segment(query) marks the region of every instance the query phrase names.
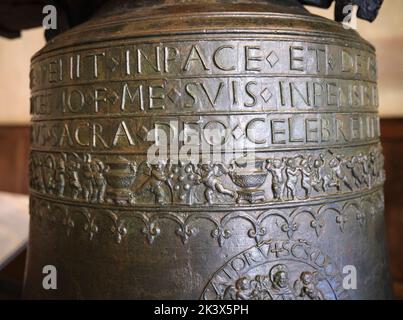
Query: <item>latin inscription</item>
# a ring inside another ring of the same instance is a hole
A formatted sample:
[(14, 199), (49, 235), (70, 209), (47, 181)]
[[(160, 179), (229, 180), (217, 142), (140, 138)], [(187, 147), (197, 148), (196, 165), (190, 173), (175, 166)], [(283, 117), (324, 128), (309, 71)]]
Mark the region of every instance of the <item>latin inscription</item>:
[(324, 111), (345, 111), (376, 110), (378, 106), (378, 97), (376, 85), (370, 82), (334, 79), (318, 79), (314, 80), (305, 78), (296, 79), (260, 77), (255, 78), (251, 77), (239, 78), (230, 77), (209, 79), (199, 78), (176, 80), (131, 81), (114, 82), (102, 85), (90, 85), (72, 86), (43, 90), (32, 95), (31, 102), (31, 111), (33, 115), (46, 116), (47, 118), (85, 114), (90, 115), (115, 114), (145, 114), (149, 113), (168, 114), (180, 112), (202, 113), (271, 111), (308, 110), (317, 112)]
[[(144, 153), (150, 147), (149, 134), (151, 130), (163, 128), (171, 140), (173, 135), (183, 132), (197, 132), (198, 143), (217, 144), (230, 147), (234, 150), (259, 149), (305, 145), (317, 147), (374, 141), (379, 138), (379, 121), (377, 116), (378, 98), (376, 83), (376, 62), (372, 52), (354, 47), (303, 42), (235, 40), (229, 41), (195, 41), (147, 43), (136, 44), (99, 49), (85, 49), (34, 61), (31, 73), (31, 112), (33, 116), (32, 143), (34, 148), (77, 148), (81, 150), (117, 150)], [(175, 144), (182, 145), (188, 137), (174, 137)], [(204, 129), (214, 129), (214, 137), (205, 136)]]
[[(249, 148), (262, 148), (284, 146), (296, 146), (300, 145), (323, 146), (334, 144), (356, 143), (372, 141), (379, 138), (379, 117), (374, 114), (282, 114), (243, 115), (241, 119), (233, 116), (198, 116), (164, 117), (157, 120), (149, 117), (119, 118), (90, 120), (84, 119), (57, 121), (33, 122), (32, 127), (32, 146), (38, 148), (49, 147), (53, 149), (74, 147), (79, 149), (94, 150), (125, 150), (129, 149), (133, 152), (146, 152), (150, 145), (158, 140), (158, 130), (154, 139), (150, 140), (149, 136), (150, 130), (159, 129), (166, 133), (167, 143), (179, 145), (191, 139), (190, 135), (195, 135), (198, 142), (213, 145), (227, 146), (236, 150), (241, 150)], [(184, 132), (185, 136), (179, 137), (179, 132)]]
[(302, 75), (335, 76), (345, 77), (351, 79), (376, 81), (376, 64), (374, 54), (354, 48), (330, 45), (282, 41), (247, 41), (200, 41), (173, 43), (153, 43), (109, 48), (102, 50), (87, 50), (45, 59), (34, 63), (31, 72), (31, 85), (33, 90), (63, 84), (69, 84), (79, 81), (122, 80), (169, 77), (179, 78), (191, 76), (211, 76), (247, 74), (255, 76), (260, 75)]

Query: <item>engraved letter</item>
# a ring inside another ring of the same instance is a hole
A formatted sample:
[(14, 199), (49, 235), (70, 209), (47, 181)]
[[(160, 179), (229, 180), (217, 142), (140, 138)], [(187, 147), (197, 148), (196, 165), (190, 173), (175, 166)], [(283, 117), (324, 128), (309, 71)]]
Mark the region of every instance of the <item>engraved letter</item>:
[(164, 50), (164, 72), (167, 73), (169, 72), (169, 62), (174, 61), (175, 61), (178, 54), (178, 49), (174, 47), (165, 47)]
[(105, 102), (107, 101), (105, 96), (99, 94), (102, 93), (102, 92), (104, 93), (108, 90), (105, 88), (96, 88), (94, 94), (95, 112), (99, 112), (99, 103), (101, 102)]
[(93, 57), (93, 74), (94, 78), (98, 78), (98, 57), (105, 56), (105, 53), (103, 52), (101, 53), (97, 53), (88, 55), (88, 57)]
[[(225, 66), (219, 61), (218, 57), (222, 50), (226, 49), (230, 49), (233, 50), (234, 48), (234, 46), (230, 45), (223, 45), (216, 49), (213, 55), (213, 60), (215, 64), (220, 70), (227, 71), (231, 71), (236, 69), (235, 65), (229, 66)], [(224, 59), (220, 59), (223, 61), (227, 60), (231, 55), (232, 54), (228, 54), (228, 56), (224, 56)]]
[(299, 47), (290, 47), (290, 70), (297, 71), (304, 71), (304, 67), (302, 64), (304, 60), (304, 56), (297, 53), (298, 52), (300, 53), (304, 51), (304, 49), (305, 48), (297, 46)]
[(261, 50), (259, 46), (246, 46), (245, 49), (245, 70), (248, 71), (261, 71), (261, 68), (254, 66), (256, 67), (252, 67), (250, 64), (251, 61), (262, 61), (262, 56), (255, 56), (251, 54), (251, 51), (256, 50), (256, 51), (260, 51)]
[[(165, 107), (163, 103), (165, 97), (164, 92), (164, 85), (163, 84), (161, 85), (150, 86), (149, 89), (149, 108), (152, 109), (165, 109)], [(162, 102), (160, 104), (156, 104), (155, 100)]]
[(115, 134), (112, 144), (113, 146), (117, 146), (120, 139), (123, 138), (127, 141), (130, 146), (134, 146), (134, 142), (131, 135), (130, 134), (127, 126), (125, 122), (126, 121), (121, 121)]
[(256, 106), (257, 100), (257, 99), (256, 95), (252, 92), (250, 87), (253, 85), (254, 86), (258, 85), (257, 84), (257, 82), (253, 81), (251, 81), (247, 83), (245, 87), (245, 90), (248, 96), (252, 98), (252, 102), (250, 103), (246, 103), (245, 101), (244, 106), (247, 107), (252, 107)]
[(132, 104), (133, 103), (134, 103), (136, 95), (137, 96), (138, 96), (140, 106), (140, 110), (144, 111), (144, 107), (143, 90), (143, 86), (141, 85), (140, 84), (133, 95), (132, 94), (129, 88), (127, 83), (126, 82), (123, 86), (122, 93), (122, 100), (120, 109), (123, 111), (126, 109), (126, 100), (127, 94)]
[(155, 48), (155, 64), (152, 63), (150, 58), (146, 56), (144, 52), (140, 49), (137, 49), (137, 69), (138, 73), (142, 73), (143, 72), (142, 63), (142, 57), (146, 60), (151, 67), (157, 72), (159, 72), (161, 71), (160, 66), (160, 47), (158, 46), (156, 47)]
[[(258, 139), (256, 138), (256, 134), (260, 130), (255, 128), (258, 126), (258, 123), (263, 123), (264, 125), (267, 121), (263, 118), (256, 118), (254, 119), (253, 119), (247, 124), (246, 129), (246, 137), (252, 142), (256, 144), (264, 144), (268, 141), (265, 139)], [(267, 130), (265, 126), (263, 126), (263, 130), (262, 130), (260, 131), (267, 135)]]
[(186, 60), (185, 66), (184, 66), (183, 70), (185, 71), (189, 71), (190, 64), (193, 62), (199, 62), (205, 71), (209, 70), (204, 61), (201, 54), (197, 48), (196, 46), (192, 46), (191, 50)]
[(272, 120), (271, 121), (272, 141), (273, 144), (285, 144), (286, 142), (285, 138), (284, 140), (285, 132), (284, 126), (285, 124), (285, 120), (283, 119), (274, 119)]

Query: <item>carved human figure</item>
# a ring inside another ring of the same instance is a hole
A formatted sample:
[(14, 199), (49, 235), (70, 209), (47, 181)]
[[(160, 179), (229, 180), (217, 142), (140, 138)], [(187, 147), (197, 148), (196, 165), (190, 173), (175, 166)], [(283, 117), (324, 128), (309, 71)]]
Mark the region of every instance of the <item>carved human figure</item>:
[(246, 277), (240, 278), (242, 279), (237, 280), (235, 287), (236, 287), (236, 300), (248, 300), (250, 299), (251, 289), (250, 281)]
[(44, 181), (44, 177), (42, 169), (42, 162), (40, 158), (36, 156), (33, 156), (32, 160), (33, 164), (32, 171), (33, 171), (33, 175), (34, 187), (36, 187), (38, 191), (42, 192), (46, 192), (45, 184)]
[(358, 160), (362, 168), (363, 176), (363, 183), (368, 187), (370, 187), (370, 179), (369, 174), (370, 176), (369, 169), (369, 161), (368, 156), (361, 153), (358, 157)]
[(376, 182), (376, 175), (377, 177), (376, 168), (376, 161), (375, 152), (373, 151), (371, 151), (369, 155), (368, 163), (369, 181), (370, 187), (374, 185)]
[(289, 285), (289, 275), (288, 268), (284, 264), (280, 264), (274, 266), (270, 271), (270, 278), (272, 283), (271, 292), (273, 300), (295, 300), (295, 295), (293, 291)]
[(272, 296), (270, 292), (271, 283), (270, 278), (269, 276), (265, 275), (256, 275), (255, 279), (251, 281), (251, 285), (253, 289), (251, 294), (251, 298), (254, 300), (272, 300)]
[(84, 159), (82, 166), (82, 185), (83, 197), (86, 202), (90, 202), (92, 198), (94, 190), (93, 179), (93, 172), (91, 164), (91, 157), (90, 155), (86, 155), (85, 154)]
[(65, 164), (66, 155), (62, 154), (60, 158), (57, 160), (56, 169), (55, 180), (57, 196), (62, 197), (64, 196), (65, 184), (66, 165)]
[(329, 167), (331, 168), (331, 176), (329, 180), (327, 182), (327, 186), (330, 187), (334, 187), (338, 190), (336, 191), (341, 191), (342, 186), (343, 184), (347, 187), (352, 191), (353, 191), (352, 185), (351, 184), (347, 176), (343, 171), (343, 156), (339, 155), (334, 155), (336, 156), (333, 156), (329, 163)]
[(51, 154), (46, 157), (45, 164), (45, 168), (44, 173), (45, 171), (45, 176), (44, 180), (45, 184), (46, 192), (53, 195), (56, 184), (55, 183), (55, 163), (54, 158)]
[(378, 183), (381, 178), (382, 166), (383, 168), (382, 160), (382, 156), (379, 152), (375, 151), (371, 151), (369, 155), (368, 164), (368, 169), (370, 185), (372, 186)]
[(217, 193), (224, 194), (232, 197), (236, 197), (236, 192), (225, 188), (220, 178), (224, 174), (228, 173), (228, 170), (221, 164), (202, 164), (200, 167), (200, 174), (202, 182), (205, 187), (205, 193), (204, 191), (205, 198), (208, 204), (212, 204), (214, 200), (214, 195), (217, 191)]
[(313, 161), (312, 176), (311, 182), (313, 187), (315, 191), (319, 192), (321, 191), (325, 191), (325, 186), (324, 188), (325, 181), (323, 171), (323, 169), (325, 162), (323, 154), (320, 154), (318, 158), (317, 158)]
[(306, 300), (325, 300), (324, 296), (320, 289), (317, 288), (317, 284), (316, 273), (306, 271), (301, 273), (300, 278), (295, 282), (294, 287), (297, 297)]
[(297, 190), (298, 178), (300, 174), (300, 172), (297, 167), (295, 161), (296, 163), (296, 158), (289, 158), (286, 162), (286, 171), (285, 169), (286, 174), (286, 178), (287, 198), (293, 200), (294, 200), (297, 195)]
[(301, 181), (301, 185), (305, 192), (305, 198), (309, 198), (311, 194), (314, 183), (314, 171), (311, 166), (310, 163), (309, 159), (302, 159), (300, 165), (299, 169), (301, 173), (302, 177)]
[(149, 177), (147, 181), (143, 184), (142, 189), (147, 190), (153, 194), (155, 198), (155, 202), (158, 204), (163, 204), (169, 202), (170, 195), (166, 192), (166, 188), (169, 187), (167, 183), (168, 175), (165, 171), (165, 165), (161, 162), (154, 164), (148, 164), (148, 170), (146, 173)]
[(69, 159), (67, 163), (67, 171), (68, 181), (71, 192), (72, 197), (73, 199), (77, 199), (81, 193), (82, 192), (82, 188), (79, 177), (80, 164), (77, 160)]
[(93, 180), (93, 202), (96, 202), (101, 203), (105, 202), (105, 195), (107, 184), (107, 183), (106, 179), (104, 175), (108, 170), (109, 169), (102, 161), (98, 159), (94, 159), (91, 163), (91, 168)]
[(252, 287), (251, 286), (251, 281), (246, 277), (242, 277), (237, 280), (236, 280), (235, 284), (230, 286), (225, 290), (224, 295), (224, 299), (233, 300), (250, 300), (251, 298)]
[(351, 170), (351, 174), (353, 178), (354, 183), (357, 188), (360, 188), (366, 181), (364, 171), (364, 167), (362, 161), (362, 154), (360, 154), (356, 156), (352, 156), (347, 162), (346, 160), (346, 167)]
[(285, 163), (284, 159), (281, 159), (275, 158), (273, 159), (268, 159), (267, 162), (266, 168), (271, 175), (272, 177), (272, 188), (273, 196), (275, 200), (283, 200), (284, 193), (285, 189)]

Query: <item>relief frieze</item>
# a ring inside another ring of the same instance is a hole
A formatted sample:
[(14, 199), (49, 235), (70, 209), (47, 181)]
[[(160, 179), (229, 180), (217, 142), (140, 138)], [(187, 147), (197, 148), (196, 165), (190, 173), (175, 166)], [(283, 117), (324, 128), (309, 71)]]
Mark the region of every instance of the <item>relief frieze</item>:
[(294, 202), (319, 199), (326, 196), (343, 196), (381, 186), (384, 182), (383, 157), (379, 147), (372, 147), (360, 152), (353, 150), (340, 152), (335, 150), (285, 155), (272, 154), (251, 158), (243, 155), (227, 163), (210, 162), (202, 163), (180, 162), (176, 164), (171, 162), (148, 162), (134, 156), (98, 155), (87, 153), (58, 153), (32, 152), (30, 159), (30, 186), (32, 191), (47, 197), (81, 203), (110, 205), (116, 206), (159, 205), (197, 205), (202, 206), (238, 204), (238, 205)]

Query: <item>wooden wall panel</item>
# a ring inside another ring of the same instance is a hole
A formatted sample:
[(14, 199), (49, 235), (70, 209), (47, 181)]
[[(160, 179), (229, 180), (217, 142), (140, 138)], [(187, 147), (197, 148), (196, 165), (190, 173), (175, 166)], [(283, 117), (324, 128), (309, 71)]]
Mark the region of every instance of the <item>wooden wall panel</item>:
[(28, 193), (28, 166), (29, 144), (29, 126), (0, 126), (0, 191), (5, 191), (19, 193)]
[(390, 261), (390, 267), (394, 283), (396, 296), (403, 299), (403, 119), (384, 119), (381, 121), (382, 141), (385, 158), (386, 181), (385, 186), (385, 212), (387, 231), (388, 246)]

